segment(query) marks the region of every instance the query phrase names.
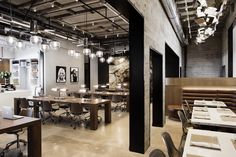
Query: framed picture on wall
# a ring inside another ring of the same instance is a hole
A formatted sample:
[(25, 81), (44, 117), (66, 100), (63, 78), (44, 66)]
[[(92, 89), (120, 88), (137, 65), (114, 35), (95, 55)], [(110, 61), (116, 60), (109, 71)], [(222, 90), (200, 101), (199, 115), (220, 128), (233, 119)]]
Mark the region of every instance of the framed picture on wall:
[(79, 68), (77, 67), (70, 67), (70, 81), (71, 83), (75, 83), (79, 82)]
[(66, 67), (62, 66), (56, 66), (56, 83), (66, 83)]

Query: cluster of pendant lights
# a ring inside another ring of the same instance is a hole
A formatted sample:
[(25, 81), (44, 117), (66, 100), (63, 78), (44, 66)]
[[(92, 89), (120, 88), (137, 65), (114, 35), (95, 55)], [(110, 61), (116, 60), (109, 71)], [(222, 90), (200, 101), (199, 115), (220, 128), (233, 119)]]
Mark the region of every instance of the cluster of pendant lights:
[[(49, 44), (44, 42), (43, 43), (42, 37), (35, 35), (34, 35), (30, 37), (30, 43), (34, 45), (40, 45), (42, 51), (44, 51), (44, 52), (50, 48), (53, 50), (56, 50), (60, 48), (60, 42), (56, 41), (50, 41)], [(25, 48), (23, 47), (25, 46), (23, 41), (19, 39), (19, 40), (13, 36), (12, 37), (11, 35), (7, 37), (7, 41), (8, 45), (13, 46), (14, 46), (19, 49)]]
[[(44, 42), (43, 43), (42, 37), (34, 35), (30, 37), (30, 43), (34, 45), (40, 45), (41, 50), (44, 52), (50, 49), (51, 48), (52, 50), (56, 50), (60, 48), (60, 42), (56, 41), (50, 41), (49, 44)], [(109, 64), (113, 62), (114, 60), (115, 59), (111, 56), (106, 59), (105, 59), (103, 55), (103, 51), (99, 50), (95, 53), (93, 53), (92, 54), (91, 49), (86, 46), (83, 50), (83, 54), (90, 57), (92, 59), (98, 57), (100, 62), (103, 63), (106, 61)], [(7, 41), (8, 45), (13, 46), (14, 46), (19, 49), (21, 49), (25, 47), (23, 40), (18, 39), (11, 35), (7, 37)], [(80, 57), (80, 53), (75, 51), (76, 50), (71, 49), (69, 50), (68, 51), (68, 55), (73, 57), (78, 58)]]

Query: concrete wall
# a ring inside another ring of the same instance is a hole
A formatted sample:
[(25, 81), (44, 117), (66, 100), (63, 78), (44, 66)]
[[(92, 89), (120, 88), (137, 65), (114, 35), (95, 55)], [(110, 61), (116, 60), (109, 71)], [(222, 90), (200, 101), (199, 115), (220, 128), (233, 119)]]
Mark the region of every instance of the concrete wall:
[(222, 55), (222, 47), (221, 49), (222, 39), (221, 34), (216, 34), (216, 35), (207, 39), (205, 43), (199, 44), (198, 45), (193, 42), (188, 45), (187, 48), (187, 56), (186, 73), (187, 77), (219, 77), (220, 75), (221, 64), (222, 60), (221, 61)]
[[(150, 143), (150, 99), (150, 95), (149, 91), (150, 85), (150, 48), (152, 48), (157, 51), (161, 54), (163, 55), (163, 88), (165, 92), (165, 89), (164, 85), (165, 79), (165, 43), (167, 43), (175, 52), (179, 57), (180, 59), (180, 65), (182, 56), (181, 53), (182, 49), (177, 37), (173, 29), (172, 28), (170, 23), (159, 1), (160, 0), (147, 0), (143, 1), (139, 0), (130, 0), (134, 7), (143, 15), (144, 19), (145, 30), (144, 35), (144, 54), (145, 52), (144, 59), (144, 73), (145, 95), (145, 146), (146, 150), (149, 147)], [(165, 95), (164, 94), (163, 97), (163, 101), (165, 97)], [(163, 105), (165, 104), (164, 102)]]
[[(75, 48), (74, 49), (78, 50), (78, 48), (70, 42), (64, 40), (60, 40), (61, 44), (61, 48), (57, 50), (49, 50), (43, 54), (45, 54), (45, 78), (44, 80), (47, 94), (55, 95), (56, 93), (51, 91), (51, 88), (56, 87), (61, 87), (61, 88), (65, 87), (69, 89), (70, 90), (78, 90), (80, 84), (84, 84), (84, 58), (82, 54), (78, 59), (77, 59), (68, 55), (67, 50)], [(56, 66), (65, 66), (66, 68), (66, 83), (56, 83)], [(79, 82), (77, 83), (71, 83), (70, 80), (70, 67), (79, 67)]]
[(98, 59), (96, 58), (92, 59), (90, 61), (90, 84), (91, 90), (95, 90), (94, 85), (98, 85)]
[[(226, 72), (226, 76), (228, 76), (228, 30), (230, 26), (231, 26), (234, 21), (236, 17), (236, 4), (234, 1), (234, 6), (235, 10), (234, 12), (231, 10), (228, 17), (227, 16), (227, 20), (226, 20), (222, 36), (222, 54), (223, 52), (222, 61), (222, 65), (225, 65), (226, 69), (225, 68)], [(234, 68), (233, 75), (235, 78), (236, 76), (236, 68)], [(236, 60), (233, 60), (233, 63), (235, 67), (236, 61)]]

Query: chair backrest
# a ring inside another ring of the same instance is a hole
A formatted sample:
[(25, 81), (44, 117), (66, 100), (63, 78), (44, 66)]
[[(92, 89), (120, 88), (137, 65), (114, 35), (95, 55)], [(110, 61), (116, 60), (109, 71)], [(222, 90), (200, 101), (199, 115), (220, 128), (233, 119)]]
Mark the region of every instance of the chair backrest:
[(21, 108), (27, 109), (29, 107), (29, 103), (27, 99), (25, 98), (21, 98), (20, 101), (20, 108), (23, 109)]
[(19, 114), (19, 115), (29, 117), (33, 117), (33, 109), (28, 108), (26, 109), (21, 109), (20, 113)]
[(181, 156), (179, 152), (176, 148), (172, 140), (170, 135), (168, 134), (170, 133), (165, 132), (163, 134), (162, 132), (162, 137), (165, 144), (166, 145), (169, 157), (179, 157)]
[(83, 113), (83, 109), (82, 105), (78, 104), (71, 104), (70, 106), (70, 110), (73, 115), (79, 115)]
[(112, 95), (112, 102), (122, 102), (122, 97), (118, 95)]
[(164, 153), (159, 149), (154, 149), (154, 151), (153, 149), (149, 155), (149, 157), (166, 157)]
[(191, 108), (187, 100), (185, 98), (185, 103), (189, 111), (190, 112), (191, 112)]
[(44, 112), (48, 112), (52, 111), (52, 104), (48, 101), (44, 101), (42, 104), (42, 109)]
[(188, 128), (188, 122), (182, 111), (178, 111), (177, 113), (181, 122), (182, 122), (182, 130), (184, 135), (186, 135), (188, 131), (187, 126)]
[(182, 104), (182, 109), (187, 120), (190, 121), (191, 116), (186, 106), (187, 105)]

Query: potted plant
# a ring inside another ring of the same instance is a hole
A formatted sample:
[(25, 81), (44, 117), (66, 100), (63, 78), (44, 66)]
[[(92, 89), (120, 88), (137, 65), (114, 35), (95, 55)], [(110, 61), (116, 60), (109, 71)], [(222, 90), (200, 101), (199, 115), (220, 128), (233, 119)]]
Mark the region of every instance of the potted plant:
[(2, 71), (1, 73), (0, 71), (0, 78), (4, 79), (5, 80), (5, 84), (9, 84), (10, 82), (10, 80), (9, 80), (11, 76), (11, 72), (6, 71)]

